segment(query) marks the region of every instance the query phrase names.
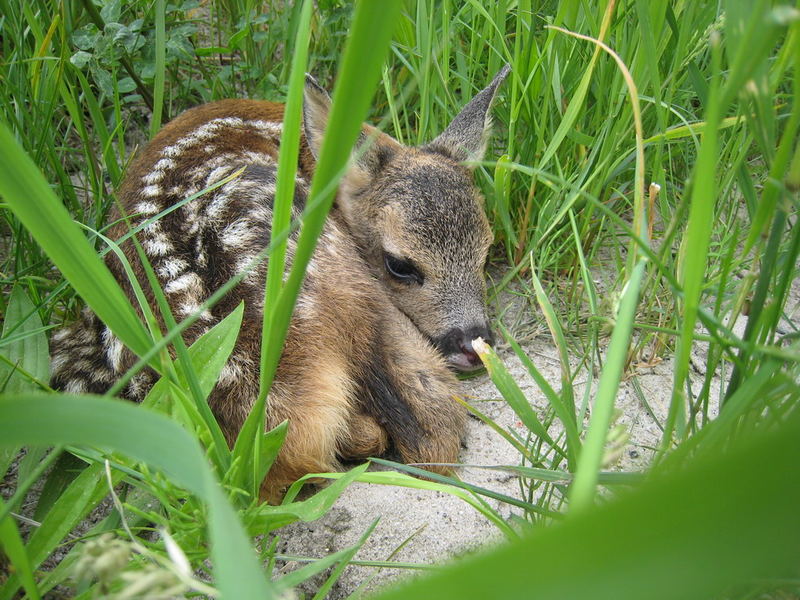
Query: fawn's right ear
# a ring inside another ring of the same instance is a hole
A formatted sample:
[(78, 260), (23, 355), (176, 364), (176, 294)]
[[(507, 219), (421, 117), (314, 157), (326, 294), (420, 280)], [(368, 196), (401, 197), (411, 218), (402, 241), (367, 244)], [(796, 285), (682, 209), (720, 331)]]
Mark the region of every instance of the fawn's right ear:
[(478, 161), (482, 159), (486, 150), (487, 141), (491, 127), (491, 105), (500, 84), (505, 80), (511, 69), (510, 65), (506, 64), (498, 73), (490, 84), (473, 98), (462, 110), (442, 133), (425, 147), (431, 150), (438, 151), (450, 156), (457, 161)]
[(330, 97), (311, 75), (306, 74), (306, 79), (304, 91), (303, 118), (304, 133), (308, 144), (314, 158), (318, 159), (323, 137), (327, 123), (330, 110), (331, 101)]

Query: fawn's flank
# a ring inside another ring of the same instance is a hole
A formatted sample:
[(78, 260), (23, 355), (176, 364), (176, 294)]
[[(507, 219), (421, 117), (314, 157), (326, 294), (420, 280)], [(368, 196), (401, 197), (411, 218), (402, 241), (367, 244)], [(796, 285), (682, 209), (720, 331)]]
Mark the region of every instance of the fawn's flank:
[[(469, 370), (481, 364), (470, 342), (478, 336), (492, 342), (485, 309), (484, 263), (493, 237), (466, 161), (482, 158), (490, 125), (490, 107), (496, 91), (510, 70), (506, 65), (483, 91), (475, 96), (440, 135), (427, 145), (409, 148), (366, 124), (306, 273), (269, 398), (267, 428), (289, 419), (288, 438), (262, 486), (262, 495), (276, 501), (286, 486), (304, 474), (337, 470), (340, 462), (394, 451), (405, 462), (453, 463), (458, 459), (466, 413), (454, 398), (459, 386), (452, 369)], [(245, 167), (241, 175), (146, 226), (137, 236), (177, 319), (192, 315), (213, 292), (248, 265), (268, 245), (284, 106), (266, 101), (224, 100), (188, 110), (165, 126), (134, 161), (119, 191), (120, 206), (130, 225), (121, 220), (109, 232), (112, 240), (176, 203)], [(183, 333), (190, 344), (244, 301), (244, 321), (234, 349), (208, 401), (231, 445), (257, 397), (266, 264), (262, 263)], [(52, 385), (67, 392), (104, 393), (137, 359), (88, 309), (79, 321), (53, 335)], [(292, 212), (297, 218), (303, 210), (330, 108), (329, 95), (309, 77), (305, 88), (300, 156)], [(121, 395), (139, 402), (155, 382), (157, 373), (147, 369), (134, 376)], [(152, 306), (155, 300), (132, 242), (121, 245)], [(119, 260), (109, 253), (108, 266), (132, 300), (133, 290)], [(287, 262), (291, 262), (297, 235), (288, 241)]]

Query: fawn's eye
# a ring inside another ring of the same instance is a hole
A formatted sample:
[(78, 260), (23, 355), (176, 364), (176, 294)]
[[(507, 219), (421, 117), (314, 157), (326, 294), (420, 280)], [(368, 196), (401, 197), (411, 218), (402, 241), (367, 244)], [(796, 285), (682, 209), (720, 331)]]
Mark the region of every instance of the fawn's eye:
[(420, 285), (425, 281), (422, 273), (415, 267), (411, 261), (396, 257), (388, 253), (384, 252), (384, 262), (386, 270), (395, 280), (404, 283), (416, 283)]

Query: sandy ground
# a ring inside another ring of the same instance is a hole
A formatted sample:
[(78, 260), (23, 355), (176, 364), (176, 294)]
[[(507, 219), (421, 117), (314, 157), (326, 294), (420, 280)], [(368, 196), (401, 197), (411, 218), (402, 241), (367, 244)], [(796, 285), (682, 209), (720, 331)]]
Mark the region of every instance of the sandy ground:
[[(330, 512), (317, 522), (295, 524), (281, 530), (280, 552), (290, 556), (319, 557), (355, 545), (373, 520), (380, 516), (380, 523), (356, 556), (356, 560), (386, 560), (433, 565), (470, 553), (502, 541), (503, 535), (490, 521), (462, 500), (444, 493), (359, 483), (355, 483), (345, 490)], [(624, 428), (627, 438), (615, 462), (607, 467), (612, 470), (644, 470), (652, 456), (652, 449), (661, 439), (661, 431), (634, 391), (634, 382), (629, 379), (621, 384), (616, 405), (620, 412), (616, 424)], [(470, 419), (460, 461), (467, 465), (520, 465), (519, 453), (487, 425), (476, 419)], [(332, 599), (344, 598), (356, 592), (373, 591), (398, 578), (412, 577), (418, 572), (405, 569), (377, 569), (373, 567), (348, 566), (328, 597)], [(500, 395), (487, 375), (463, 383), (465, 396), (502, 427), (522, 430), (516, 416)], [(635, 375), (644, 396), (660, 422), (666, 417), (672, 376), (671, 360), (636, 370)], [(464, 481), (518, 498), (522, 494), (518, 477), (503, 472), (465, 467), (458, 472)], [(512, 352), (506, 348), (499, 353), (541, 418), (547, 405), (546, 399)], [(554, 385), (561, 379), (555, 346), (543, 337), (525, 348), (543, 375)], [(507, 518), (512, 514), (511, 506), (489, 499), (489, 504)], [(586, 377), (579, 377), (575, 390), (578, 405), (586, 384)], [(304, 591), (312, 592), (325, 579), (321, 577), (311, 581)], [(299, 563), (288, 563), (285, 569), (295, 568)], [(551, 433), (557, 430), (554, 423)]]
[[(281, 530), (280, 552), (289, 556), (318, 557), (353, 546), (378, 516), (381, 521), (354, 559), (366, 561), (392, 561), (437, 565), (503, 541), (503, 535), (492, 523), (462, 500), (444, 493), (357, 483), (347, 488), (328, 514), (313, 523), (298, 523)], [(639, 471), (646, 469), (661, 438), (659, 424), (665, 420), (670, 400), (673, 372), (672, 358), (650, 364), (634, 366), (621, 384), (615, 403), (620, 414), (614, 423), (625, 431), (615, 460), (606, 466), (606, 470)], [(520, 455), (491, 428), (476, 419), (470, 419), (460, 462), (466, 465), (520, 465)], [(332, 600), (374, 592), (392, 581), (415, 576), (422, 571), (368, 567), (349, 565), (328, 596)], [(504, 428), (521, 428), (516, 416), (500, 395), (486, 374), (463, 383), (465, 397)], [(544, 377), (558, 390), (560, 372), (557, 351), (543, 325), (532, 328), (540, 333), (525, 345), (525, 350)], [(522, 490), (518, 478), (503, 472), (464, 467), (459, 472), (464, 481), (519, 498)], [(500, 347), (497, 351), (541, 418), (547, 406), (546, 398), (510, 349)], [(778, 334), (785, 334), (796, 329), (800, 323), (800, 279), (795, 279), (786, 309), (788, 317), (779, 325)], [(693, 351), (689, 375), (694, 391), (698, 392), (705, 376), (706, 344), (697, 343)], [(730, 373), (721, 371), (713, 376), (710, 415), (716, 417), (719, 397)], [(589, 377), (579, 373), (575, 387), (576, 404), (580, 404)], [(301, 590), (312, 595), (325, 579), (325, 573), (307, 583)], [(489, 503), (507, 519), (512, 513), (510, 506), (490, 499)], [(743, 317), (730, 325), (736, 335), (743, 336), (747, 318)], [(301, 563), (289, 562), (283, 567), (287, 570), (297, 568)], [(589, 398), (593, 398), (596, 376), (590, 385)], [(558, 432), (555, 423), (549, 433)], [(642, 396), (651, 410), (643, 405)]]

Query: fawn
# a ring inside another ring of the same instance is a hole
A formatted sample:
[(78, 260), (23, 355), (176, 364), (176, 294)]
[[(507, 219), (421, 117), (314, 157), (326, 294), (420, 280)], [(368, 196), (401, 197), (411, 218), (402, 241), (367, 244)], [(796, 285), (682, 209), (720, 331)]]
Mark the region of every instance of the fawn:
[[(441, 134), (422, 148), (407, 147), (366, 124), (306, 273), (269, 398), (267, 427), (289, 420), (287, 439), (261, 490), (273, 502), (287, 485), (306, 473), (338, 470), (340, 460), (354, 460), (393, 451), (405, 462), (455, 463), (460, 449), (466, 412), (454, 398), (459, 386), (452, 369), (470, 370), (481, 363), (470, 342), (477, 337), (492, 340), (486, 316), (483, 268), (492, 239), (482, 200), (463, 161), (480, 159), (485, 151), (492, 99), (510, 69), (506, 65), (483, 91), (476, 95)], [(269, 242), (283, 105), (255, 100), (223, 100), (188, 110), (165, 126), (132, 164), (119, 191), (120, 207), (134, 226), (244, 167), (244, 173), (143, 228), (138, 237), (177, 319), (188, 317), (212, 293), (245, 267)], [(266, 264), (262, 263), (183, 333), (190, 344), (244, 300), (244, 321), (234, 349), (208, 401), (230, 444), (234, 441), (257, 396)], [(79, 321), (53, 335), (52, 385), (73, 393), (104, 393), (137, 359), (88, 309)], [(331, 98), (308, 76), (304, 92), (303, 129), (292, 217), (302, 213), (328, 116)], [(123, 397), (140, 401), (157, 379), (153, 370), (138, 373), (123, 390)], [(145, 284), (144, 270), (130, 241), (121, 245), (138, 279)], [(132, 289), (119, 261), (110, 255), (106, 263), (132, 299)], [(122, 236), (129, 226), (119, 223), (110, 230), (112, 239)], [(288, 241), (287, 261), (291, 261), (296, 235)], [(154, 304), (152, 289), (146, 289), (149, 303)]]

